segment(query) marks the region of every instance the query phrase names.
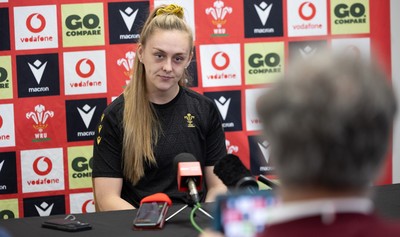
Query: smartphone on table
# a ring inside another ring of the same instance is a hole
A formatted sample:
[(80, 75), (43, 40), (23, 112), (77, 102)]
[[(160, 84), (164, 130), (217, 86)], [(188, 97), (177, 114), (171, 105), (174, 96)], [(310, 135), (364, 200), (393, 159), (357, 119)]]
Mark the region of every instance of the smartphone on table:
[(140, 205), (135, 218), (133, 222), (133, 228), (137, 230), (138, 229), (162, 229), (164, 225), (167, 212), (168, 208), (169, 207), (167, 202), (147, 202), (140, 204)]

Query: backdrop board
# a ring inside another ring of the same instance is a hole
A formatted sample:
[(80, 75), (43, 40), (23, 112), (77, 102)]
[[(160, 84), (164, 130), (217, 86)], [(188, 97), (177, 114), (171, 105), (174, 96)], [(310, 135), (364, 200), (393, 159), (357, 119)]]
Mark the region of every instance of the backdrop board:
[[(190, 66), (193, 79), (191, 85), (192, 89), (212, 99), (221, 113), (226, 134), (226, 147), (228, 152), (239, 156), (254, 175), (263, 174), (274, 176), (274, 167), (270, 164), (268, 144), (260, 135), (261, 125), (254, 108), (255, 102), (262, 91), (271, 86), (289, 68), (292, 61), (297, 58), (305, 58), (325, 48), (332, 48), (358, 54), (357, 56), (377, 60), (391, 77), (390, 1), (348, 0), (134, 0), (0, 0), (0, 219), (75, 213), (94, 212), (91, 177), (92, 165), (92, 147), (96, 125), (105, 107), (120, 94), (129, 82), (140, 29), (150, 10), (159, 4), (176, 3), (184, 7), (187, 21), (193, 27), (195, 38), (195, 56)], [(392, 167), (392, 153), (390, 150), (385, 171), (378, 184), (393, 184), (392, 174), (399, 172), (400, 167)]]

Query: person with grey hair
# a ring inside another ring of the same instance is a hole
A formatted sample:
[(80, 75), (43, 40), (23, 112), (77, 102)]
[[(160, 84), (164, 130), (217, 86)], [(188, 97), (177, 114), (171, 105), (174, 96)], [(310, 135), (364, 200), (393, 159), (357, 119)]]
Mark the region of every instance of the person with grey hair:
[[(259, 98), (256, 105), (263, 128), (263, 132), (270, 145), (270, 159), (274, 164), (280, 183), (277, 195), (282, 201), (268, 212), (265, 229), (261, 236), (272, 237), (285, 236), (340, 236), (344, 237), (355, 236), (400, 236), (400, 223), (392, 223), (379, 216), (372, 205), (370, 188), (382, 169), (390, 139), (394, 117), (397, 109), (397, 105), (393, 90), (384, 75), (377, 66), (355, 57), (323, 54), (293, 64), (285, 76)], [(207, 232), (201, 236), (220, 236), (216, 233)]]

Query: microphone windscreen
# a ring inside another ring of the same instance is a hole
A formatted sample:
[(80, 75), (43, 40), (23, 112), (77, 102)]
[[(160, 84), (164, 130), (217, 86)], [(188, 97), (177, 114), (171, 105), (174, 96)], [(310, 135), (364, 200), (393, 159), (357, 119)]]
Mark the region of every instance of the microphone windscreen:
[(197, 161), (193, 154), (187, 153), (180, 153), (174, 157), (173, 164), (175, 170), (175, 174), (176, 173), (178, 165), (181, 162), (195, 162)]
[(228, 187), (235, 187), (236, 185), (239, 181), (240, 180), (245, 177), (252, 176), (250, 171), (245, 167), (238, 156), (231, 154), (229, 154), (218, 160), (214, 166), (214, 170), (213, 171), (222, 182)]
[(177, 175), (177, 179), (178, 189), (179, 190), (183, 192), (188, 191), (188, 186), (187, 186), (189, 179), (193, 180), (195, 183), (197, 190), (201, 190), (202, 182), (202, 172), (200, 163), (192, 154), (188, 153), (181, 153), (174, 157), (174, 168)]
[(155, 193), (155, 194), (144, 197), (140, 202), (140, 204), (144, 203), (159, 202), (167, 202), (168, 206), (171, 206), (172, 204), (172, 202), (168, 195), (167, 195), (164, 193)]

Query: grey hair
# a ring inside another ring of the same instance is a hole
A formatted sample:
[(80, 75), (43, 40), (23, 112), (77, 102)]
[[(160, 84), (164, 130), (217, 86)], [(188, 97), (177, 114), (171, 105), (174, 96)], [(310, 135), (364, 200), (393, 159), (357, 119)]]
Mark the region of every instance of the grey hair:
[(270, 144), (272, 161), (276, 168), (278, 177), (282, 183), (288, 187), (293, 186), (300, 186), (319, 187), (331, 189), (344, 189), (365, 188), (373, 181), (385, 157), (391, 133), (392, 125), (397, 106), (394, 93), (387, 79), (377, 66), (353, 57), (324, 54), (291, 65), (290, 71), (258, 100), (257, 110), (264, 127), (265, 135)]

